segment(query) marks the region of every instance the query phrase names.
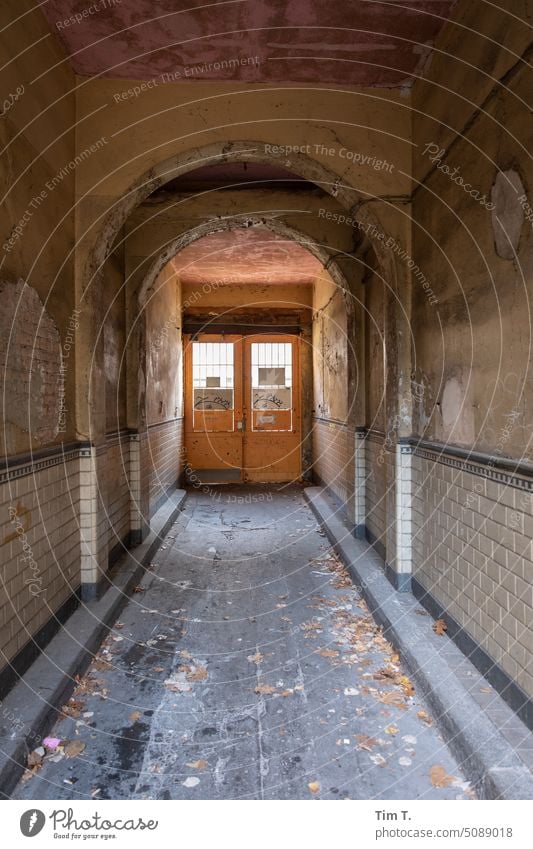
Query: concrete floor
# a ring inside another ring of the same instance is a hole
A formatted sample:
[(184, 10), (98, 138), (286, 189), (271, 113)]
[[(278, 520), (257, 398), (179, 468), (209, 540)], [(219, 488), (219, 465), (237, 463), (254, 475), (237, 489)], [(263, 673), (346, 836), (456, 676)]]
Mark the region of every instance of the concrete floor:
[(58, 720), (49, 736), (78, 743), (79, 754), (64, 745), (35, 772), (20, 783), (13, 798), (265, 799), (449, 799), (474, 797), (424, 705), (412, 688), (392, 647), (384, 640), (305, 503), (300, 488), (215, 487), (207, 492), (190, 492), (182, 514), (67, 707), (72, 715)]

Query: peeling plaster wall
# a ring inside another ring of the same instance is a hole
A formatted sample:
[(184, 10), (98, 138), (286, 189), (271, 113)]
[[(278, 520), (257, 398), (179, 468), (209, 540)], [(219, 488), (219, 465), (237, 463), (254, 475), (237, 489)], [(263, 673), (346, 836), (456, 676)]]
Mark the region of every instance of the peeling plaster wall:
[(313, 292), (313, 384), (314, 388), (313, 411), (313, 467), (315, 476), (340, 498), (348, 514), (352, 519), (355, 482), (354, 459), (355, 434), (351, 420), (352, 406), (355, 400), (355, 393), (349, 361), (354, 358), (354, 341), (348, 319), (347, 298), (343, 290), (335, 284), (325, 269), (315, 282)]
[(104, 461), (97, 464), (98, 486), (103, 503), (102, 508), (106, 518), (104, 522), (108, 563), (112, 565), (125, 550), (129, 542), (131, 490), (130, 435), (127, 431), (127, 368), (126, 341), (127, 337), (124, 254), (123, 243), (121, 239), (118, 246), (105, 265), (100, 296), (103, 345), (103, 368), (105, 379), (105, 407), (106, 437), (103, 445)]
[(387, 487), (388, 455), (396, 439), (396, 433), (390, 433), (387, 441), (386, 392), (386, 374), (387, 362), (385, 318), (386, 314), (386, 297), (387, 287), (372, 253), (367, 256), (369, 268), (365, 282), (365, 336), (366, 350), (365, 354), (366, 374), (366, 426), (369, 431), (365, 440), (366, 478), (366, 530), (370, 541), (375, 542), (381, 554), (385, 557), (387, 520), (394, 521), (394, 517), (387, 517)]
[[(1, 460), (10, 455), (9, 471), (0, 467), (0, 561), (3, 567), (0, 585), (0, 669), (19, 656), (28, 659), (35, 647), (33, 639), (71, 605), (80, 583), (80, 473), (78, 453), (67, 448), (76, 435), (75, 416), (76, 344), (79, 319), (74, 291), (74, 224), (75, 142), (75, 78), (41, 13), (29, 0), (6, 0), (0, 6), (0, 26), (10, 34), (0, 43), (0, 86), (3, 104), (19, 92), (0, 117), (0, 190), (4, 200), (0, 209), (0, 396), (6, 399), (2, 411), (6, 423), (0, 438)], [(41, 451), (61, 442), (68, 443), (64, 451), (59, 447), (42, 458)]]
[(378, 271), (374, 268), (367, 278), (365, 284), (365, 318), (366, 330), (365, 334), (366, 350), (365, 362), (366, 366), (366, 426), (370, 429), (384, 433), (386, 428), (385, 413), (385, 371), (386, 367), (385, 352), (385, 301), (386, 285)]
[(168, 263), (159, 275), (141, 308), (145, 329), (146, 350), (144, 355), (145, 379), (145, 396), (138, 400), (144, 406), (146, 427), (141, 446), (141, 465), (145, 471), (149, 502), (149, 516), (153, 514), (172, 488), (176, 486), (182, 470), (183, 410), (183, 372), (181, 286), (172, 264)]
[(170, 262), (160, 274), (143, 307), (146, 325), (146, 421), (148, 425), (159, 424), (170, 419), (175, 419), (183, 414), (182, 346), (181, 335), (181, 298), (179, 281)]
[[(419, 146), (413, 163), (416, 172), (432, 168), (415, 197), (413, 239), (415, 259), (430, 281), (439, 303), (431, 304), (425, 292), (413, 282), (413, 318), (415, 379), (420, 385), (416, 431), (423, 437), (489, 452), (500, 443), (510, 415), (513, 419), (510, 436), (503, 438), (502, 455), (517, 458), (533, 458), (530, 436), (533, 419), (533, 390), (528, 374), (531, 337), (530, 295), (533, 282), (533, 221), (528, 221), (520, 204), (517, 186), (522, 186), (528, 203), (532, 206), (533, 168), (529, 153), (517, 141), (531, 136), (530, 117), (519, 98), (527, 99), (531, 89), (531, 73), (524, 64), (507, 83), (509, 92), (496, 85), (482, 113), (475, 114), (466, 134), (446, 154), (439, 140), (436, 162), (430, 163), (422, 150), (437, 136), (429, 131), (427, 121), (414, 117), (414, 139)], [(455, 168), (489, 203), (503, 193), (500, 171), (517, 175), (507, 186), (507, 202), (500, 202), (499, 213), (516, 247), (515, 260), (500, 257), (495, 244), (502, 237), (494, 227), (493, 214), (478, 200), (467, 194), (440, 166)], [(440, 117), (445, 104), (451, 113), (459, 97), (416, 84), (414, 88), (415, 105), (425, 113)], [(489, 67), (501, 40), (488, 47), (483, 55), (483, 67)], [(462, 84), (460, 93), (476, 98), (480, 97), (474, 81), (469, 85)], [(511, 16), (505, 16), (504, 44), (513, 34)], [(498, 178), (499, 190), (496, 197), (490, 193)], [(519, 52), (521, 44), (514, 39), (511, 46)], [(498, 53), (497, 71), (503, 57)], [(490, 22), (495, 13), (487, 12)]]
[(347, 317), (344, 293), (333, 281), (325, 270), (315, 282), (313, 294), (313, 354), (314, 376), (314, 410), (317, 417), (347, 423), (350, 402), (348, 382), (348, 353), (351, 342), (347, 336)]
[[(511, 72), (530, 45), (530, 24), (533, 17), (533, 0), (513, 0), (512, 4), (489, 4), (474, 0), (456, 3), (452, 18), (444, 27), (421, 77), (414, 82), (412, 93), (414, 141), (419, 144), (433, 141), (445, 149), (457, 134), (462, 134), (476, 111), (496, 87), (495, 83)], [(414, 147), (413, 176), (420, 181), (431, 169), (431, 162), (417, 157)], [(487, 125), (491, 132), (498, 132), (498, 125), (491, 121)], [(522, 117), (527, 121), (526, 112), (522, 111)]]
[[(521, 0), (513, 5), (514, 16), (480, 3), (459, 3), (460, 23), (469, 27), (467, 39), (456, 25), (449, 26), (436, 46), (468, 61), (468, 65), (435, 53), (426, 81), (413, 87), (414, 175), (423, 181), (413, 199), (413, 249), (415, 261), (427, 277), (438, 302), (432, 303), (413, 277), (412, 328), (414, 434), (427, 442), (414, 451), (412, 474), (413, 573), (418, 594), (428, 592), (444, 618), (454, 622), (485, 651), (496, 672), (499, 667), (531, 698), (533, 681), (528, 665), (531, 655), (533, 556), (531, 545), (531, 494), (519, 468), (505, 475), (496, 465), (501, 458), (532, 461), (531, 435), (533, 419), (533, 386), (531, 382), (531, 294), (533, 283), (533, 214), (528, 222), (526, 204), (533, 208), (533, 172), (530, 146), (519, 143), (531, 138), (531, 114), (526, 105), (531, 95), (531, 65), (518, 59), (525, 50), (526, 29), (517, 18), (532, 19), (532, 0)], [(483, 452), (464, 465), (459, 448)], [(451, 143), (451, 131), (444, 123), (463, 133)], [(434, 84), (446, 78), (447, 88)], [(470, 184), (469, 193), (457, 180)], [(482, 32), (494, 40), (482, 40)]]
[[(69, 168), (75, 157), (75, 99), (73, 88), (75, 78), (66, 63), (56, 40), (52, 37), (42, 15), (29, 0), (5, 0), (0, 11), (1, 26), (9, 24), (9, 36), (0, 48), (0, 86), (5, 98), (22, 90), (21, 94), (0, 118), (0, 146), (3, 150), (0, 165), (0, 188), (5, 200), (0, 209), (0, 253), (2, 279), (7, 283), (26, 282), (44, 305), (46, 312), (40, 339), (47, 333), (48, 315), (63, 344), (69, 332), (69, 319), (75, 307), (73, 256), (69, 254), (74, 242), (74, 195), (75, 169)], [(49, 416), (43, 408), (33, 444), (34, 449), (46, 443), (72, 439), (75, 433), (74, 379), (73, 350), (65, 378), (66, 431), (58, 433), (55, 423), (56, 416), (55, 403), (48, 395)], [(7, 396), (31, 385), (33, 394), (16, 402), (22, 406), (34, 405), (40, 365), (30, 375), (28, 368), (30, 360), (21, 353), (25, 375), (21, 375), (21, 366), (7, 375)], [(28, 429), (12, 422), (7, 449), (9, 453), (23, 453), (32, 445)], [(31, 45), (31, 63), (27, 59), (26, 48)], [(32, 340), (23, 341), (18, 330), (19, 344), (31, 344)], [(44, 74), (37, 84), (31, 83)]]
[[(194, 87), (180, 83), (168, 83), (117, 101), (115, 97), (133, 86), (135, 81), (80, 78), (84, 83), (78, 94), (80, 145), (103, 133), (110, 139), (105, 151), (105, 164), (102, 173), (109, 175), (94, 194), (102, 199), (120, 196), (147, 169), (168, 158), (214, 142), (227, 143), (228, 153), (234, 140), (261, 140), (272, 147), (256, 151), (289, 169), (294, 152), (287, 152), (287, 145), (308, 147), (307, 155), (339, 176), (344, 184), (355, 185), (374, 194), (401, 194), (409, 190), (408, 170), (410, 155), (409, 133), (410, 119), (409, 99), (404, 93), (388, 90), (384, 93), (377, 89), (338, 89), (299, 85), (274, 89), (267, 85), (255, 85), (196, 82)], [(94, 164), (85, 170), (84, 182), (78, 186), (80, 195), (94, 186)], [(156, 114), (159, 138), (168, 141), (153, 146), (154, 116)], [(340, 149), (366, 155), (370, 159), (355, 161)], [(375, 168), (374, 155), (377, 161), (387, 161), (393, 168)], [(353, 121), (339, 122), (339, 116), (356, 116)], [(93, 111), (105, 105), (94, 117), (89, 117)], [(124, 165), (117, 170), (117, 162)]]
[(0, 282), (0, 298), (2, 305), (0, 316), (0, 371), (6, 378), (7, 385), (0, 397), (0, 409), (4, 425), (2, 429), (2, 453), (16, 453), (16, 448), (24, 435), (37, 447), (53, 442), (57, 437), (64, 421), (61, 406), (59, 381), (63, 362), (59, 331), (54, 321), (46, 311), (36, 291), (21, 280), (16, 283)]
[(104, 363), (106, 390), (105, 400), (106, 416), (106, 432), (111, 433), (122, 430), (127, 425), (126, 404), (126, 340), (127, 336), (125, 298), (124, 265), (122, 250), (118, 250), (105, 265), (103, 317), (104, 352)]

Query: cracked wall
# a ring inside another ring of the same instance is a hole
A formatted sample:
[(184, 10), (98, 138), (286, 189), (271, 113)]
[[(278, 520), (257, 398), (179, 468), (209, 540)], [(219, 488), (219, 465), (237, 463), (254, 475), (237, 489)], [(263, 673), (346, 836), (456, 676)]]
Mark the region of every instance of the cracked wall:
[[(63, 171), (75, 157), (74, 123), (75, 115), (74, 74), (62, 61), (62, 54), (41, 16), (21, 14), (34, 5), (26, 0), (18, 4), (9, 0), (1, 8), (1, 20), (10, 23), (9, 46), (5, 41), (2, 50), (1, 86), (6, 95), (22, 89), (22, 93), (0, 119), (0, 182), (4, 199), (0, 211), (0, 249), (1, 277), (7, 286), (3, 298), (8, 311), (12, 308), (8, 286), (19, 286), (23, 280), (29, 288), (23, 299), (34, 331), (37, 306), (29, 292), (34, 292), (45, 308), (37, 349), (52, 332), (50, 321), (54, 325), (63, 345), (70, 331), (69, 321), (75, 307), (73, 255), (69, 253), (74, 241), (74, 171)], [(7, 448), (11, 455), (28, 451), (32, 443), (23, 408), (33, 412), (36, 428), (33, 447), (75, 437), (75, 424), (73, 351), (64, 378), (65, 406), (68, 410), (63, 423), (66, 429), (60, 433), (55, 425), (56, 412), (51, 397), (51, 368), (57, 367), (59, 361), (51, 356), (39, 365), (39, 353), (32, 373), (24, 346), (21, 351), (19, 367), (12, 363), (4, 379), (7, 398), (17, 398), (17, 408), (12, 402), (12, 419)], [(16, 346), (32, 344), (21, 325), (10, 343), (10, 357), (17, 359)], [(24, 48), (32, 44), (32, 62), (28, 63)], [(7, 48), (18, 44), (18, 53), (7, 56)], [(41, 394), (41, 411), (35, 399)], [(31, 83), (43, 73), (38, 85)], [(27, 394), (21, 398), (22, 386)]]
[[(533, 170), (530, 157), (519, 141), (530, 136), (529, 117), (523, 105), (532, 84), (528, 65), (516, 59), (524, 49), (524, 29), (507, 15), (505, 28), (497, 11), (491, 10), (485, 17), (481, 29), (491, 35), (498, 32), (497, 44), (484, 43), (476, 36), (461, 48), (469, 51), (469, 60), (478, 55), (479, 71), (451, 62), (452, 82), (461, 74), (460, 98), (452, 85), (448, 94), (426, 83), (416, 83), (413, 90), (414, 103), (419, 111), (414, 118), (414, 141), (419, 145), (413, 159), (414, 174), (425, 179), (413, 202), (413, 243), (416, 262), (430, 280), (439, 303), (431, 304), (422, 288), (413, 280), (413, 357), (418, 393), (416, 432), (423, 437), (491, 453), (498, 444), (510, 416), (517, 415), (501, 454), (519, 459), (533, 459), (530, 436), (533, 413), (533, 393), (529, 379), (531, 328), (529, 294), (533, 280), (533, 229), (524, 212), (524, 202), (532, 203)], [(453, 113), (454, 127), (466, 126), (465, 132), (450, 145), (449, 133), (438, 120)], [(507, 72), (505, 87), (488, 79), (481, 69), (490, 67), (492, 75)], [(462, 10), (461, 24), (479, 24), (474, 8)], [(431, 79), (436, 79), (443, 63), (436, 56), (431, 68)], [(532, 2), (523, 2), (524, 13), (533, 14)], [(457, 35), (451, 28), (443, 47)], [(471, 187), (468, 193), (457, 180), (462, 178)], [(463, 96), (472, 101), (468, 109)], [(482, 110), (476, 110), (486, 97)], [(491, 211), (492, 201), (499, 207)]]

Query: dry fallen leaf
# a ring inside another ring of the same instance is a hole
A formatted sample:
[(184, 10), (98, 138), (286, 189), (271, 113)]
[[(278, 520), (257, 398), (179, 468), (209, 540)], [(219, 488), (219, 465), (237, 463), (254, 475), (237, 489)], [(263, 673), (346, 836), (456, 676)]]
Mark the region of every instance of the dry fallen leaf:
[(311, 630), (322, 629), (320, 622), (310, 622), (306, 623), (302, 623), (300, 626), (301, 629), (305, 631)]
[(264, 658), (262, 654), (258, 651), (256, 654), (248, 656), (247, 660), (252, 663), (257, 664), (261, 663)]
[(456, 779), (446, 773), (445, 769), (440, 765), (433, 765), (429, 772), (430, 779), (433, 786), (441, 788), (446, 787), (454, 783)]
[(131, 713), (129, 719), (133, 722), (135, 722), (139, 720), (141, 716), (141, 712), (137, 710)]
[(422, 710), (421, 710), (417, 712), (417, 717), (426, 724), (432, 726), (433, 722), (432, 718), (428, 715), (426, 711)]
[(192, 762), (187, 763), (186, 766), (190, 768), (193, 768), (201, 770), (205, 769), (208, 765), (208, 762), (204, 759), (199, 759), (198, 761)]
[(271, 694), (271, 693), (275, 692), (275, 687), (272, 686), (267, 684), (260, 684), (255, 688), (254, 692), (257, 694)]
[(68, 703), (64, 704), (61, 708), (62, 713), (73, 718), (79, 718), (81, 714), (85, 707), (85, 703), (81, 701), (73, 699), (70, 699)]
[(339, 654), (339, 652), (335, 650), (327, 649), (322, 649), (317, 653), (324, 657), (337, 657)]
[(380, 669), (375, 673), (371, 677), (376, 680), (390, 679), (394, 679), (396, 676), (396, 670), (390, 667), (386, 667), (381, 669)]
[(309, 790), (313, 793), (315, 793), (319, 792), (320, 788), (320, 783), (317, 781), (313, 781), (308, 784)]
[(184, 673), (175, 672), (169, 678), (165, 680), (164, 685), (169, 691), (179, 693), (190, 692), (192, 689), (191, 685), (185, 679)]
[(199, 666), (195, 668), (190, 672), (186, 675), (188, 681), (192, 681), (195, 682), (204, 680), (208, 677), (207, 668)]
[(102, 658), (96, 658), (92, 664), (92, 668), (98, 671), (102, 671), (110, 669), (113, 666), (110, 662)]
[(373, 747), (377, 745), (377, 740), (367, 735), (363, 734), (357, 734), (356, 739), (358, 744), (358, 748), (368, 751), (372, 751)]
[(65, 753), (66, 757), (71, 758), (75, 757), (85, 750), (85, 744), (80, 740), (73, 740), (69, 741), (65, 744)]
[(399, 728), (392, 724), (388, 725), (385, 729), (385, 733), (389, 735), (395, 735), (399, 732)]
[(389, 692), (383, 693), (378, 694), (377, 698), (382, 704), (392, 705), (404, 711), (408, 706), (403, 702), (402, 697), (399, 693), (393, 691)]
[[(102, 681), (87, 674), (85, 677), (75, 676), (75, 678), (77, 685), (75, 692), (76, 695), (82, 695), (88, 693), (92, 693), (102, 685)], [(69, 704), (76, 700), (70, 699)]]
[(396, 683), (400, 685), (403, 691), (405, 696), (409, 697), (414, 696), (415, 690), (410, 679), (405, 676), (400, 676), (396, 679)]
[(31, 768), (32, 767), (37, 767), (41, 766), (44, 750), (42, 755), (38, 750), (34, 750), (28, 755), (27, 762), (27, 767)]
[(447, 626), (446, 622), (442, 619), (437, 619), (434, 624), (433, 627), (434, 632), (439, 636), (443, 636), (447, 630)]

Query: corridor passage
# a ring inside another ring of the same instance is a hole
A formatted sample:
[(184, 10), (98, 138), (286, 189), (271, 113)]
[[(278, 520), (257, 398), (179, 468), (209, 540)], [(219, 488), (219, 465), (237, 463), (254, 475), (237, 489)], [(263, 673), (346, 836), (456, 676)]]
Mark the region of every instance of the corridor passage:
[(59, 743), (35, 772), (26, 772), (14, 798), (177, 799), (471, 799), (474, 795), (440, 736), (436, 722), (415, 691), (396, 653), (383, 637), (307, 505), (301, 487), (224, 486), (189, 491), (182, 513), (70, 701), (49, 734)]

